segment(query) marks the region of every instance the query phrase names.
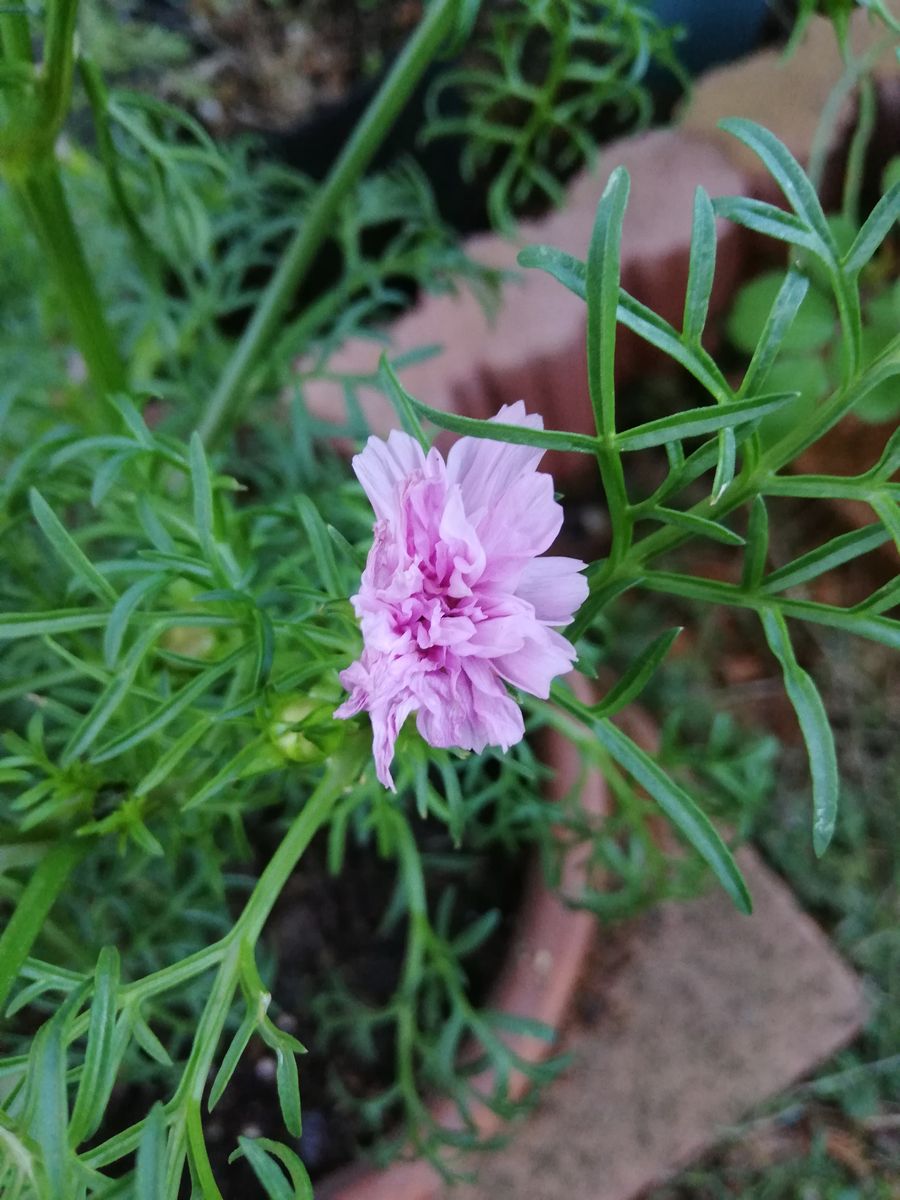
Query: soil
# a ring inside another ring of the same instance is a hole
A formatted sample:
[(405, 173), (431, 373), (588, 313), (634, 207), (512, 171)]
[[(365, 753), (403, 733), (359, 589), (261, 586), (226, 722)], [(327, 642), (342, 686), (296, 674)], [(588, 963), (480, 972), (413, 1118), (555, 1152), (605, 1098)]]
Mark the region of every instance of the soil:
[(315, 111), (343, 99), (354, 88), (378, 76), (422, 17), (422, 0), (403, 0), (391, 4), (353, 0), (283, 0), (275, 5), (269, 0), (193, 0), (182, 6), (167, 0), (141, 0), (134, 15), (140, 21), (163, 26), (181, 37), (190, 49), (185, 63), (172, 68), (152, 83), (175, 100), (190, 102), (209, 129), (220, 137), (246, 131), (277, 131), (292, 127)]

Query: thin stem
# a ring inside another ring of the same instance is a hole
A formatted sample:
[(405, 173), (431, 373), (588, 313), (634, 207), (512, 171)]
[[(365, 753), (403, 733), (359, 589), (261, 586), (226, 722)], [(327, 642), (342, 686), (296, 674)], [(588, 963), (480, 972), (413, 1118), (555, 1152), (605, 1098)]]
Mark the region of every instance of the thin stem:
[(32, 62), (31, 39), (27, 16), (23, 10), (22, 12), (0, 11), (0, 43), (3, 58), (8, 61), (25, 62)]
[(860, 83), (859, 94), (859, 112), (856, 127), (850, 145), (844, 182), (842, 202), (842, 214), (857, 226), (861, 223), (860, 200), (866, 158), (875, 126), (876, 116), (876, 97), (875, 86), (871, 77), (864, 77)]
[(397, 995), (396, 1042), (396, 1065), (397, 1077), (410, 1115), (421, 1113), (422, 1105), (416, 1087), (415, 1074), (416, 998), (422, 975), (424, 953), (423, 932), (428, 922), (426, 894), (421, 858), (408, 822), (403, 814), (394, 811), (397, 856), (405, 891), (409, 922), (405, 959)]
[(0, 1011), (4, 1006), (10, 990), (33, 946), (50, 911), (65, 885), (73, 869), (89, 848), (86, 840), (80, 843), (62, 842), (47, 854), (36, 868), (24, 890), (13, 914), (0, 937)]
[[(168, 1149), (167, 1178), (174, 1187), (180, 1177), (187, 1148), (187, 1115), (192, 1105), (199, 1105), (240, 979), (241, 944), (255, 944), (276, 901), (298, 861), (315, 835), (327, 820), (335, 802), (356, 779), (368, 754), (368, 747), (362, 739), (349, 734), (341, 753), (329, 761), (323, 778), (291, 825), (255, 886), (239, 918), (227, 935), (214, 947), (194, 956), (193, 968), (204, 969), (215, 955), (221, 960), (198, 1026), (192, 1049), (177, 1089), (166, 1107), (172, 1127)], [(81, 1161), (92, 1167), (101, 1167), (118, 1159), (137, 1145), (144, 1124), (142, 1120), (86, 1153)]]
[(251, 397), (251, 376), (270, 346), (279, 323), (320, 248), (333, 228), (338, 206), (366, 168), (431, 60), (451, 31), (458, 14), (459, 0), (435, 0), (427, 6), (422, 22), (396, 62), (316, 195), (301, 227), (287, 249), (275, 275), (269, 283), (250, 322), (227, 365), (200, 424), (200, 434), (206, 444), (214, 442)]
[(24, 206), (33, 230), (43, 246), (63, 297), (75, 341), (84, 358), (92, 380), (98, 391), (104, 394), (126, 389), (127, 373), (106, 320), (82, 246), (79, 233), (74, 225), (55, 161), (46, 161), (23, 178), (15, 181), (14, 186)]
[[(772, 485), (779, 471), (831, 428), (853, 407), (859, 393), (867, 391), (871, 383), (866, 379), (869, 374), (882, 374), (882, 360), (900, 352), (900, 337), (867, 370), (860, 373), (846, 386), (839, 388), (829, 400), (817, 409), (813, 419), (792, 429), (762, 455), (753, 468), (741, 474), (715, 505), (708, 497), (687, 510), (692, 515), (719, 520), (760, 494), (775, 494)], [(681, 546), (695, 535), (674, 526), (665, 526), (656, 530), (631, 547), (626, 555), (615, 560), (608, 559), (603, 570), (591, 581), (591, 593), (568, 632), (574, 642), (585, 632), (610, 595), (618, 595), (622, 589), (615, 586), (617, 581), (642, 581), (648, 564), (654, 559)]]
[(78, 8), (78, 0), (54, 0), (49, 6), (44, 50), (43, 85), (44, 99), (43, 122), (48, 137), (55, 140), (56, 134), (67, 112), (70, 99), (74, 64), (74, 39)]

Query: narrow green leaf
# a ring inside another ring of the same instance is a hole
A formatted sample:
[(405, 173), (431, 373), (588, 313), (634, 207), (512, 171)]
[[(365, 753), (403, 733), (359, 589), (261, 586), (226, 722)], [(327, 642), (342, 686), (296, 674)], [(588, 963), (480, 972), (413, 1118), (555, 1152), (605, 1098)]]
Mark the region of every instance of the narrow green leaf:
[(130, 451), (124, 451), (104, 460), (98, 467), (91, 481), (90, 500), (92, 507), (99, 509), (107, 495), (118, 479), (123, 469), (141, 451), (134, 449)]
[(430, 448), (430, 442), (423, 430), (412, 398), (402, 386), (386, 355), (382, 354), (379, 361), (378, 377), (381, 388), (391, 402), (405, 432), (416, 439), (426, 454)]
[(868, 263), (892, 228), (900, 219), (900, 182), (893, 185), (879, 200), (860, 229), (855, 239), (841, 263), (842, 268), (848, 273), (855, 274)]
[(162, 555), (176, 555), (176, 544), (157, 513), (151, 504), (146, 494), (140, 494), (135, 511), (143, 531), (154, 548)]
[(343, 533), (331, 525), (326, 526), (328, 534), (334, 545), (353, 565), (356, 571), (362, 571), (365, 567), (366, 559), (364, 553), (352, 545)]
[(651, 421), (619, 433), (616, 439), (622, 450), (631, 451), (662, 445), (670, 441), (703, 435), (727, 428), (746, 424), (774, 411), (796, 397), (796, 393), (782, 393), (752, 398), (715, 406), (704, 406)]
[(135, 1009), (132, 1014), (132, 1030), (135, 1040), (148, 1057), (164, 1067), (172, 1067), (172, 1060), (162, 1043), (153, 1031), (139, 1010)]
[(700, 345), (688, 345), (673, 327), (661, 316), (622, 290), (618, 310), (618, 320), (643, 339), (683, 366), (720, 403), (730, 402), (733, 398), (733, 392), (716, 363)]
[(900, 650), (900, 621), (884, 617), (864, 615), (852, 609), (844, 609), (812, 601), (780, 598), (776, 601), (766, 601), (734, 585), (715, 580), (661, 571), (646, 571), (641, 578), (642, 585), (650, 590), (716, 604), (730, 605), (757, 610), (775, 603), (783, 615), (842, 630)]
[(836, 820), (839, 792), (839, 776), (833, 736), (822, 700), (812, 678), (797, 662), (783, 615), (771, 609), (764, 609), (760, 614), (762, 625), (770, 648), (782, 667), (786, 691), (797, 716), (807, 749), (813, 785), (813, 844), (817, 855), (823, 854), (832, 839)]
[(145, 1121), (136, 1153), (135, 1178), (135, 1200), (158, 1200), (165, 1195), (164, 1181), (165, 1175), (166, 1130), (165, 1111), (161, 1102), (157, 1102), (151, 1109)]
[(152, 626), (144, 630), (131, 648), (117, 672), (112, 676), (95, 702), (72, 732), (61, 754), (61, 765), (67, 767), (91, 747), (114, 715), (131, 693), (138, 673), (150, 649), (159, 636), (159, 627)]
[(156, 446), (156, 442), (142, 415), (128, 395), (120, 393), (106, 397), (108, 401), (118, 414), (132, 436), (143, 449), (153, 450)]
[(565, 450), (595, 454), (598, 441), (593, 436), (552, 430), (543, 430), (493, 421), (485, 421), (435, 409), (412, 397), (411, 401), (416, 411), (439, 427), (461, 434), (515, 444), (529, 445), (546, 449)]
[(822, 258), (826, 258), (826, 252), (819, 237), (798, 217), (764, 201), (740, 197), (716, 197), (712, 204), (717, 215), (758, 233), (806, 249)]
[(202, 441), (196, 430), (191, 436), (189, 454), (189, 460), (194, 502), (194, 520), (199, 541), (207, 560), (214, 564), (217, 560), (215, 537), (213, 485)]
[(172, 696), (168, 698), (152, 713), (131, 730), (103, 746), (91, 756), (91, 763), (100, 763), (116, 757), (144, 741), (166, 726), (213, 686), (219, 679), (233, 669), (248, 648), (245, 644), (224, 659), (203, 671), (193, 680)]
[(720, 127), (740, 140), (757, 154), (781, 189), (792, 208), (810, 230), (820, 239), (823, 249), (827, 249), (833, 255), (834, 246), (833, 237), (814, 186), (791, 153), (773, 133), (756, 123), (744, 118), (725, 118), (718, 123)]
[(54, 1019), (47, 1022), (38, 1032), (32, 1044), (28, 1068), (29, 1076), (34, 1085), (35, 1102), (29, 1115), (28, 1133), (41, 1150), (41, 1159), (49, 1189), (49, 1195), (53, 1197), (67, 1197), (71, 1195), (73, 1161), (67, 1137), (68, 1110), (66, 1087), (66, 1061), (63, 1022)]
[(106, 612), (86, 612), (80, 609), (54, 610), (43, 613), (7, 613), (0, 617), (0, 641), (80, 631), (100, 627), (106, 623), (107, 616)]
[(114, 603), (118, 596), (110, 583), (101, 575), (68, 533), (54, 512), (36, 489), (32, 488), (29, 493), (30, 505), (34, 517), (50, 545), (75, 578), (104, 603)]
[(851, 613), (870, 614), (876, 615), (900, 605), (900, 576), (897, 576), (871, 594), (864, 600), (850, 610)]
[(796, 271), (790, 270), (786, 275), (773, 303), (761, 335), (757, 342), (742, 382), (739, 396), (751, 395), (763, 386), (786, 335), (792, 324), (808, 291), (810, 281)]
[(212, 719), (204, 716), (177, 738), (156, 762), (148, 774), (143, 778), (135, 789), (134, 795), (139, 798), (145, 795), (163, 782), (210, 727)]
[(720, 431), (717, 437), (717, 456), (716, 469), (710, 495), (712, 505), (717, 503), (733, 481), (736, 468), (737, 441), (735, 431), (731, 426)]
[(256, 636), (254, 651), (253, 687), (256, 691), (267, 686), (270, 678), (275, 648), (275, 635), (272, 621), (267, 612), (262, 609), (256, 608), (253, 614)]
[(256, 1012), (248, 1012), (235, 1033), (223, 1058), (210, 1090), (207, 1105), (208, 1111), (212, 1112), (225, 1090), (258, 1024)]
[(208, 801), (232, 781), (244, 777), (244, 772), (253, 773), (261, 769), (258, 765), (262, 748), (268, 748), (274, 760), (268, 765), (274, 766), (276, 762), (283, 762), (276, 748), (272, 747), (267, 738), (258, 738), (241, 748), (212, 778), (208, 778), (201, 786), (183, 801), (182, 806), (185, 812)]
[(618, 167), (611, 174), (599, 202), (587, 259), (587, 349), (589, 390), (598, 436), (609, 437), (615, 433), (615, 381), (614, 374), (620, 271), (620, 256), (622, 225), (630, 187), (628, 174), (623, 167)]
[(880, 458), (871, 473), (874, 478), (885, 481), (890, 480), (900, 469), (900, 426), (891, 435)]
[(518, 253), (517, 262), (522, 267), (542, 270), (549, 274), (570, 291), (583, 300), (587, 300), (587, 267), (581, 260), (554, 247), (546, 245), (527, 246)]
[(301, 1107), (298, 1072), (296, 1060), (296, 1040), (288, 1037), (268, 1020), (264, 1020), (260, 1027), (260, 1033), (267, 1045), (276, 1053), (276, 1087), (282, 1116), (287, 1130), (295, 1137), (300, 1137), (302, 1133)]
[(698, 187), (695, 193), (688, 279), (686, 291), (683, 322), (683, 336), (687, 341), (699, 343), (705, 326), (714, 277), (716, 256), (716, 236), (714, 211), (708, 194), (702, 187)]
[(611, 688), (599, 703), (591, 707), (591, 711), (596, 718), (612, 717), (640, 695), (653, 675), (664, 660), (674, 642), (682, 631), (682, 627), (676, 627), (661, 634), (654, 639), (629, 666), (617, 683)]
[[(730, 852), (711, 822), (681, 786), (673, 780), (629, 737), (608, 720), (588, 721), (594, 734), (615, 761), (652, 797), (674, 825), (708, 865), (740, 911), (750, 914), (752, 902), (744, 880)], [(583, 720), (590, 713), (576, 701), (574, 705), (561, 689), (554, 689), (554, 699)]]
[(770, 573), (763, 582), (762, 590), (767, 593), (776, 593), (806, 582), (866, 553), (887, 541), (891, 535), (880, 523), (876, 522), (868, 526), (834, 538), (790, 563)]
[(11, 916), (7, 919), (0, 935), (0, 1010), (5, 1005), (10, 991), (56, 900), (66, 883), (71, 872), (84, 855), (88, 847), (59, 839), (33, 870)]
[(460, 960), (478, 948), (497, 928), (500, 921), (500, 912), (496, 909), (492, 909), (485, 912), (454, 938), (451, 944), (454, 953)]
[[(232, 1162), (239, 1153), (246, 1158), (270, 1200), (313, 1200), (313, 1189), (304, 1165), (295, 1153), (280, 1143), (264, 1138), (250, 1138), (243, 1136), (238, 1138), (239, 1150), (228, 1160)], [(279, 1159), (290, 1175), (290, 1185), (273, 1160)]]
[(900, 505), (887, 495), (880, 495), (873, 498), (871, 502), (873, 510), (880, 519), (885, 531), (886, 535), (892, 538), (899, 552), (900, 550)]
[(74, 1148), (93, 1135), (101, 1123), (114, 1079), (114, 1074), (110, 1070), (117, 1004), (117, 993), (119, 982), (119, 957), (116, 948), (108, 945), (101, 950), (94, 976), (94, 988), (83, 1068), (69, 1127), (69, 1142)]
[(103, 639), (104, 659), (106, 666), (112, 668), (117, 660), (130, 618), (143, 600), (153, 595), (166, 584), (166, 576), (155, 573), (148, 575), (129, 586), (116, 602), (109, 616)]
[(768, 514), (763, 496), (757, 495), (752, 504), (749, 517), (741, 585), (743, 590), (753, 592), (758, 589), (763, 577), (768, 554), (769, 531), (768, 526)]
[(646, 515), (663, 523), (682, 529), (695, 536), (706, 537), (726, 545), (743, 546), (745, 541), (740, 535), (715, 521), (684, 511), (658, 506), (649, 511)]
[(333, 541), (329, 535), (327, 526), (311, 498), (302, 494), (295, 499), (295, 504), (298, 514), (306, 532), (319, 576), (328, 595), (335, 597), (342, 597), (346, 594), (334, 555)]

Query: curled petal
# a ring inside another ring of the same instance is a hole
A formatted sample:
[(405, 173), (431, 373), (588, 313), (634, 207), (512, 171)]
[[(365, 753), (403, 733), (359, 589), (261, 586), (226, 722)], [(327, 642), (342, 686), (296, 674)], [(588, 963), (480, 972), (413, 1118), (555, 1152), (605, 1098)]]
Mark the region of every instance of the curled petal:
[(554, 630), (542, 625), (535, 624), (521, 650), (492, 660), (496, 670), (509, 682), (527, 692), (544, 699), (549, 698), (551, 681), (556, 677), (569, 671), (576, 657), (575, 649), (565, 638)]
[(570, 623), (588, 595), (588, 583), (582, 572), (587, 564), (579, 560), (560, 556), (546, 556), (529, 561), (522, 572), (516, 587), (516, 595), (533, 606), (537, 620), (553, 626), (564, 626)]
[[(452, 446), (446, 463), (448, 482), (459, 484), (468, 512), (473, 515), (482, 510), (489, 510), (520, 477), (533, 474), (545, 452), (540, 448), (464, 436)], [(536, 429), (543, 429), (543, 420), (539, 414), (527, 414), (523, 402), (519, 401), (512, 405), (504, 405), (491, 420)]]
[(425, 469), (425, 457), (417, 441), (406, 433), (396, 430), (391, 432), (386, 442), (374, 436), (370, 437), (363, 451), (352, 459), (352, 466), (379, 520), (388, 519), (396, 514), (398, 501), (398, 487), (413, 471)]

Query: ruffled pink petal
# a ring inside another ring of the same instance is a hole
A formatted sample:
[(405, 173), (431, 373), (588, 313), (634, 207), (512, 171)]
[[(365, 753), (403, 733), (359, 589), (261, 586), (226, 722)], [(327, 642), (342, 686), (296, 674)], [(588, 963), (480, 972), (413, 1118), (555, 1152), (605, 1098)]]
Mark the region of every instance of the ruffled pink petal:
[(535, 557), (548, 549), (558, 535), (563, 519), (562, 507), (555, 501), (552, 476), (536, 473), (517, 479), (483, 516), (478, 525), (478, 533), (489, 563), (486, 575), (493, 579), (497, 568), (510, 560)]
[(398, 487), (413, 471), (425, 469), (425, 457), (419, 443), (408, 434), (395, 430), (390, 433), (386, 442), (374, 436), (370, 437), (363, 451), (352, 459), (352, 466), (379, 520), (388, 519), (396, 514), (398, 505)]
[(428, 743), (438, 747), (453, 747), (481, 752), (490, 744), (507, 749), (524, 736), (524, 724), (521, 712), (499, 679), (482, 663), (471, 659), (464, 669), (451, 674), (437, 673), (428, 677), (426, 690), (422, 694), (422, 704), (417, 715), (417, 728)]
[(377, 777), (384, 787), (392, 791), (397, 791), (390, 769), (394, 754), (394, 747), (401, 728), (407, 717), (418, 706), (414, 696), (408, 695), (399, 700), (384, 706), (377, 706), (371, 709), (370, 716), (373, 733), (373, 752)]
[[(537, 473), (541, 450), (465, 437), (454, 447), (447, 465), (435, 449), (425, 455), (414, 439), (395, 431), (385, 443), (373, 438), (353, 464), (376, 513), (373, 544), (357, 595), (351, 598), (364, 636), (364, 653), (340, 676), (350, 695), (334, 715), (346, 719), (365, 709), (370, 714), (377, 777), (387, 788), (395, 787), (390, 769), (400, 728), (413, 711), (422, 736), (432, 745), (482, 751), (488, 744), (507, 748), (522, 738), (525, 724), (518, 705), (507, 690), (507, 683), (546, 698), (553, 678), (569, 669), (576, 652), (551, 626), (566, 625), (588, 591), (580, 562), (569, 558), (537, 559), (555, 540), (563, 518), (549, 475)], [(495, 420), (539, 429), (542, 423), (519, 403), (500, 410)]]
[(515, 653), (493, 659), (492, 664), (499, 674), (509, 682), (527, 692), (544, 699), (549, 697), (551, 683), (555, 677), (568, 672), (576, 657), (576, 650), (564, 637), (551, 628), (535, 623), (522, 648)]
[(564, 626), (570, 623), (575, 613), (587, 598), (589, 588), (587, 579), (581, 573), (587, 565), (582, 561), (560, 556), (549, 556), (530, 560), (523, 569), (514, 594), (532, 605), (537, 620), (553, 626)]
[[(539, 448), (466, 436), (455, 443), (447, 456), (447, 482), (459, 484), (467, 511), (473, 517), (483, 509), (490, 509), (518, 479), (535, 471), (545, 451)], [(543, 420), (539, 414), (528, 414), (521, 400), (512, 405), (504, 405), (491, 420), (496, 422), (538, 429), (543, 429)]]

